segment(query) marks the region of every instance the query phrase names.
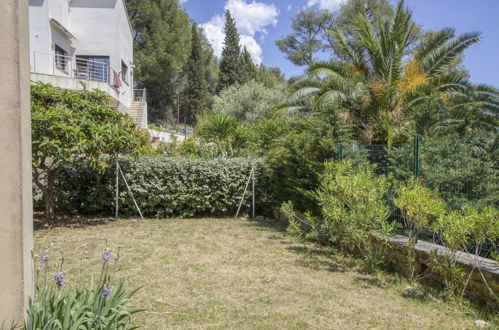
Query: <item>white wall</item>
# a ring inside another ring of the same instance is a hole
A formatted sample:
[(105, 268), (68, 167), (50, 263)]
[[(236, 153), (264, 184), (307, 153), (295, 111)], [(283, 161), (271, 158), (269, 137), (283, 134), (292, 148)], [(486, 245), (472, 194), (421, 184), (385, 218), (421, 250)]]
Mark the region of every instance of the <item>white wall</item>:
[(54, 52), (56, 44), (68, 52), (68, 56), (72, 56), (74, 50), (71, 45), (71, 40), (67, 34), (62, 31), (57, 25), (51, 23), (50, 19), (54, 19), (69, 30), (69, 11), (68, 0), (29, 0), (30, 35), (30, 61), (31, 71), (35, 71), (41, 73), (67, 76), (69, 72), (63, 72), (54, 67)]
[(50, 18), (57, 20), (60, 23), (67, 29), (69, 30), (69, 9), (70, 11), (69, 4), (70, 0), (48, 0), (49, 14)]
[(117, 55), (118, 53), (120, 58), (119, 63), (118, 70), (121, 70), (121, 60), (127, 65), (128, 69), (128, 84), (123, 82), (123, 87), (122, 96), (127, 99), (133, 100), (133, 70), (131, 66), (133, 62), (133, 37), (132, 32), (125, 5), (123, 0), (118, 0), (117, 4), (118, 26), (118, 36)]
[[(76, 49), (75, 55), (81, 55), (110, 56), (110, 67), (119, 73), (121, 70), (121, 60), (131, 69), (130, 64), (133, 60), (133, 43), (131, 31), (125, 9), (122, 0), (72, 0), (71, 7), (70, 21), (71, 31), (76, 37), (75, 45)], [(119, 90), (119, 100), (129, 108), (133, 97), (133, 82), (129, 78), (129, 85), (122, 81), (122, 86)]]
[(31, 52), (50, 53), (51, 51), (51, 45), (49, 25), (48, 14), (48, 0), (29, 0), (29, 18), (30, 26), (29, 30), (30, 50), (30, 61), (31, 71), (40, 71), (46, 73), (50, 72), (50, 57), (41, 55), (37, 57)]
[[(66, 76), (67, 74), (54, 68), (54, 44), (58, 45), (68, 52), (69, 56), (81, 55), (94, 56), (109, 56), (111, 68), (120, 73), (122, 60), (128, 67), (128, 84), (122, 81), (122, 86), (115, 93), (121, 102), (129, 109), (133, 98), (133, 79), (131, 63), (133, 62), (133, 37), (126, 10), (123, 0), (29, 0), (30, 28), (30, 51), (31, 71), (39, 73)], [(76, 38), (72, 39), (55, 24), (50, 23), (50, 19), (55, 19)]]

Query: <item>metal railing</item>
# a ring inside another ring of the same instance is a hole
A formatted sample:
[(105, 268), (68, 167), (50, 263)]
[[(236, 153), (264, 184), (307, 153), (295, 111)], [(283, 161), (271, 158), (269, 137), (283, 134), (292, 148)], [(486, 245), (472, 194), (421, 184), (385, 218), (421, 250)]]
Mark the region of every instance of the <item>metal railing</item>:
[(145, 88), (141, 89), (134, 89), (134, 101), (146, 102), (147, 100), (147, 92)]
[[(386, 194), (392, 199), (395, 195), (395, 190), (399, 183), (407, 182), (412, 179), (419, 180), (427, 187), (438, 192), (449, 208), (455, 210), (461, 209), (464, 205), (471, 205), (477, 207), (489, 206), (499, 208), (499, 166), (497, 161), (499, 141), (497, 137), (423, 137), (416, 135), (411, 143), (389, 145), (339, 145), (337, 159), (349, 158), (356, 162), (365, 160), (375, 166), (375, 173), (379, 175), (387, 175), (394, 184)], [(425, 241), (441, 244), (442, 240), (438, 233), (434, 233), (428, 230), (423, 230), (418, 238)], [(498, 247), (499, 242), (489, 241), (479, 255), (483, 257), (489, 257), (495, 253), (499, 253)], [(399, 234), (406, 234), (406, 230), (403, 226), (404, 220), (400, 210), (393, 208), (390, 219), (401, 224)]]
[(72, 57), (64, 55), (35, 51), (30, 52), (30, 71), (33, 73), (45, 74), (93, 81), (104, 82), (112, 86), (117, 86), (121, 85), (119, 74), (113, 69), (112, 69), (108, 63), (90, 60), (80, 57)]

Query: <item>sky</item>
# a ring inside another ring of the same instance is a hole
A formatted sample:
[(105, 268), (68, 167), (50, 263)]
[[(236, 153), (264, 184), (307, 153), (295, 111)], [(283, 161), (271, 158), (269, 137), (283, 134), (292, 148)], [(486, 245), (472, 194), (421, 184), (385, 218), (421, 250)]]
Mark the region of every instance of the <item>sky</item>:
[[(208, 39), (212, 44), (216, 55), (220, 55), (223, 44), (224, 10), (229, 9), (235, 19), (238, 30), (241, 36), (241, 44), (246, 46), (256, 63), (263, 63), (267, 66), (278, 67), (283, 71), (288, 78), (302, 73), (304, 68), (292, 64), (276, 46), (274, 42), (291, 33), (291, 19), (301, 8), (316, 8), (334, 10), (345, 0), (181, 0), (183, 8), (188, 12), (192, 19), (203, 27)], [(499, 87), (499, 0), (406, 0), (406, 4), (413, 12), (413, 19), (425, 29), (438, 30), (447, 27), (454, 27), (458, 34), (466, 32), (477, 31), (482, 33), (482, 41), (468, 49), (465, 54), (464, 63), (470, 72), (471, 80), (476, 83), (485, 83)], [(398, 0), (390, 0), (394, 5)]]

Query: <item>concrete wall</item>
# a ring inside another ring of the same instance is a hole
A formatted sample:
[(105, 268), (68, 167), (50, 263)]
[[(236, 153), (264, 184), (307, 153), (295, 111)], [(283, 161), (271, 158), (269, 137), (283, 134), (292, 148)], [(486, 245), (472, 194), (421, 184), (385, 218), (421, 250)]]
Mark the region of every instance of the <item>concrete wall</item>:
[[(470, 281), (467, 287), (466, 295), (474, 301), (487, 306), (493, 310), (499, 311), (499, 301), (496, 299), (499, 294), (499, 263), (493, 260), (479, 257), (463, 252), (458, 255), (458, 264), (465, 270), (467, 274), (474, 268)], [(435, 251), (441, 256), (448, 254), (449, 250), (442, 246), (419, 240), (415, 247), (416, 265), (416, 274), (424, 276), (424, 282), (433, 286), (443, 286), (444, 280), (438, 273), (432, 270), (432, 262), (430, 257), (430, 253)], [(409, 270), (409, 266), (407, 256), (408, 244), (408, 240), (407, 236), (397, 235), (389, 238), (390, 246), (386, 251), (387, 260), (396, 271), (403, 274), (407, 274)], [(495, 298), (483, 280), (482, 275), (484, 276), (490, 288), (495, 294)]]
[(70, 9), (69, 4), (70, 0), (44, 0), (49, 2), (48, 3), (50, 16), (49, 14), (49, 18), (57, 20), (60, 23), (67, 29), (69, 30), (69, 23), (70, 25), (69, 18)]
[[(30, 46), (31, 50), (30, 59), (32, 72), (62, 76), (70, 76), (71, 72), (64, 72), (54, 67), (54, 44), (58, 45), (68, 52), (68, 56), (109, 56), (111, 68), (117, 72), (121, 73), (121, 62), (123, 61), (128, 68), (128, 84), (122, 80), (122, 86), (113, 93), (125, 107), (129, 109), (133, 98), (133, 77), (132, 73), (133, 53), (133, 40), (131, 27), (123, 0), (29, 0), (30, 8)], [(71, 39), (56, 24), (50, 23), (50, 19), (55, 19), (76, 38)]]
[[(110, 56), (110, 65), (117, 73), (121, 72), (121, 60), (125, 63), (130, 71), (133, 58), (133, 43), (131, 30), (126, 12), (122, 0), (73, 0), (71, 4), (70, 24), (71, 28), (71, 32), (75, 35), (76, 39), (74, 43), (76, 50), (76, 55), (85, 55), (106, 56)], [(119, 99), (128, 109), (133, 99), (133, 84), (130, 79), (129, 84), (122, 82), (122, 86), (119, 90)]]
[(33, 292), (31, 251), (33, 238), (32, 223), (31, 137), (30, 120), (29, 59), (28, 1), (2, 0), (0, 7), (0, 43), (2, 47), (2, 59), (0, 63), (0, 71), (5, 82), (0, 90), (0, 149), (2, 156), (0, 163), (0, 317), (0, 326), (3, 320), (22, 321), (28, 298)]
[(82, 90), (83, 88), (80, 82), (86, 83), (86, 88), (89, 90), (97, 89), (105, 92), (112, 97), (117, 100), (119, 96), (118, 92), (108, 84), (104, 82), (95, 81), (89, 80), (82, 80), (74, 78), (59, 76), (50, 75), (44, 74), (31, 73), (30, 76), (32, 81), (38, 81), (60, 87), (65, 89), (76, 90)]

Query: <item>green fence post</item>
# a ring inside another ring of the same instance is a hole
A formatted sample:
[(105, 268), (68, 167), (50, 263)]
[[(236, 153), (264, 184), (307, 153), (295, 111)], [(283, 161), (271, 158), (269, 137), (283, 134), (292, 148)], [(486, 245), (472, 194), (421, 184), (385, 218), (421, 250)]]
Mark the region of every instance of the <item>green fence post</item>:
[(415, 136), (414, 134), (413, 153), (413, 174), (415, 179), (417, 180), (419, 176), (419, 152), (420, 140), (420, 136), (416, 134)]
[(338, 159), (341, 160), (343, 159), (343, 144), (340, 144), (338, 148)]
[(186, 116), (184, 113), (184, 139), (188, 138), (187, 137), (187, 131), (186, 120)]

